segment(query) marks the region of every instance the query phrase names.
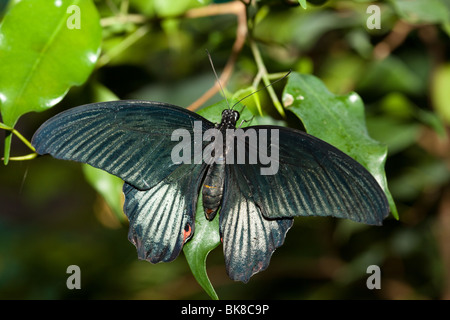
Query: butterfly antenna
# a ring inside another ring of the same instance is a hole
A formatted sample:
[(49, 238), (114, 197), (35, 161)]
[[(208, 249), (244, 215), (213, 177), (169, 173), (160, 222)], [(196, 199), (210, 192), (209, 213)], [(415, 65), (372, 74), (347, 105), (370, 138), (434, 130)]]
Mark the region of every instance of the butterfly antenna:
[[(275, 81), (249, 94), (241, 99), (233, 105), (231, 109), (235, 108), (233, 107), (235, 106), (245, 99), (260, 91), (265, 89), (284, 79), (289, 76), (289, 74), (293, 71), (290, 69), (287, 74), (282, 77), (283, 78), (278, 79)], [(241, 114), (245, 106), (241, 109), (241, 113), (240, 111)]]
[(223, 96), (224, 96), (225, 99), (228, 107), (229, 110), (230, 108), (230, 106), (225, 94), (224, 90), (217, 74), (215, 69), (214, 64), (212, 60), (212, 58), (208, 50), (206, 49), (205, 49), (209, 60), (213, 71), (216, 78), (217, 82), (218, 83)]

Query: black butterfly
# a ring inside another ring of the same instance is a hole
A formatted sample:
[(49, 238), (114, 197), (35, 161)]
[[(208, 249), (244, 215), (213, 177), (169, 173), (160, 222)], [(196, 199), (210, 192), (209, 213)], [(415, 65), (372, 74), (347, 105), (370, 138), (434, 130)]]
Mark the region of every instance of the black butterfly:
[[(329, 144), (303, 132), (283, 127), (269, 126), (251, 126), (243, 129), (244, 133), (254, 130), (258, 138), (273, 130), (279, 133), (277, 174), (262, 175), (260, 170), (267, 167), (260, 161), (253, 163), (202, 162), (182, 163), (172, 161), (172, 152), (181, 141), (172, 139), (173, 130), (181, 129), (193, 135), (196, 124), (202, 135), (214, 127), (224, 134), (227, 129), (235, 129), (240, 115), (235, 109), (224, 109), (220, 123), (216, 125), (197, 114), (182, 108), (164, 103), (143, 101), (114, 101), (80, 106), (61, 113), (45, 122), (34, 135), (32, 143), (39, 154), (51, 154), (54, 158), (79, 161), (104, 170), (123, 179), (125, 199), (124, 210), (130, 221), (129, 239), (137, 248), (139, 258), (155, 263), (172, 261), (178, 256), (183, 246), (194, 234), (194, 218), (199, 192), (202, 192), (206, 217), (211, 220), (220, 208), (220, 235), (222, 239), (227, 273), (232, 279), (247, 282), (252, 275), (266, 268), (275, 249), (282, 245), (295, 216), (333, 216), (379, 226), (390, 211), (386, 196), (373, 176), (359, 163)], [(194, 156), (198, 156), (208, 147), (214, 146), (219, 140), (203, 141), (200, 145), (193, 140), (189, 144)], [(247, 147), (245, 155), (248, 159), (254, 146), (244, 137), (241, 142)]]

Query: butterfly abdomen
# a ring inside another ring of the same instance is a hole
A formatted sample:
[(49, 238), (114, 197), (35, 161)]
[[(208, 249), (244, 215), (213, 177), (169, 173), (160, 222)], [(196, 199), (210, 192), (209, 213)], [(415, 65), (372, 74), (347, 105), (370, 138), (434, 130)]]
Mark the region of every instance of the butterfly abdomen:
[(225, 168), (224, 164), (213, 163), (208, 169), (203, 185), (202, 192), (203, 200), (203, 204), (206, 216), (208, 220), (212, 220), (214, 217), (220, 205), (222, 198), (224, 182)]

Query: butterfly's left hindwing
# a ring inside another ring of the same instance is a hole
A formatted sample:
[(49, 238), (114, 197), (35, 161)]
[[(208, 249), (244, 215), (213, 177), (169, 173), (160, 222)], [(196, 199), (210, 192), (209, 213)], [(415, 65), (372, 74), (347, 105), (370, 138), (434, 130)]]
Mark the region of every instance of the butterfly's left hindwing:
[(246, 283), (252, 275), (267, 268), (271, 257), (276, 248), (280, 247), (283, 243), (287, 232), (293, 223), (293, 219), (288, 218), (276, 219), (266, 219), (261, 212), (254, 200), (251, 193), (249, 184), (234, 165), (226, 165), (226, 175), (224, 189), (224, 194), (220, 216), (220, 233), (223, 243), (223, 248), (226, 267), (227, 272), (231, 279), (241, 281)]
[(254, 200), (264, 216), (271, 219), (301, 216), (331, 216), (350, 219), (359, 222), (375, 225), (380, 225), (389, 212), (389, 207), (385, 194), (373, 176), (359, 163), (341, 151), (325, 142), (298, 130), (273, 126), (251, 126), (243, 130), (255, 130), (260, 140), (262, 130), (270, 131), (277, 130), (278, 141), (273, 142), (270, 135), (267, 136), (268, 144), (272, 141), (275, 155), (270, 155), (270, 149), (264, 150), (254, 150), (256, 146), (246, 143), (247, 153), (252, 152), (259, 155), (264, 152), (273, 157), (271, 165), (277, 170), (272, 174), (262, 174), (261, 169), (270, 165), (263, 165), (259, 160), (257, 164), (235, 164), (238, 175), (242, 176), (248, 184)]

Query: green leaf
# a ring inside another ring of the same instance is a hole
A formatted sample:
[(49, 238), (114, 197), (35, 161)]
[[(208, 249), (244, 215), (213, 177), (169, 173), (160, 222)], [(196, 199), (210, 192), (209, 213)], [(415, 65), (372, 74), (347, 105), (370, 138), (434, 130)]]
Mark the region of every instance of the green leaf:
[[(202, 203), (202, 197), (200, 192), (196, 213), (194, 234), (191, 240), (184, 245), (183, 249), (186, 259), (195, 278), (200, 285), (211, 298), (218, 301), (218, 297), (208, 277), (206, 269), (206, 259), (208, 254), (220, 244), (219, 225), (219, 219), (217, 214), (213, 222), (206, 219)], [(200, 110), (198, 113), (209, 120), (215, 123), (220, 121), (222, 110), (228, 108), (226, 101), (222, 101), (213, 105)]]
[(298, 0), (298, 1), (300, 5), (303, 9), (307, 9), (307, 5), (306, 0)]
[[(252, 112), (257, 114), (262, 115), (262, 111), (261, 102), (258, 93), (256, 93), (257, 89), (256, 87), (250, 86), (250, 87), (239, 90), (234, 93), (231, 100), (238, 101), (244, 98), (243, 102), (245, 102), (246, 108), (248, 108), (255, 111)], [(246, 97), (252, 98), (247, 100)]]
[(237, 101), (234, 99), (232, 99), (228, 101), (228, 103), (224, 100), (218, 102), (210, 106), (204, 108), (198, 111), (197, 113), (214, 123), (220, 123), (222, 115), (222, 111), (228, 108), (232, 108), (240, 112), (240, 118), (237, 125), (238, 126), (240, 125), (240, 121), (245, 121), (241, 126), (244, 127), (251, 125), (256, 125), (256, 120), (253, 120), (250, 125), (249, 121), (254, 117), (250, 109), (246, 107), (241, 103), (234, 105)]
[[(219, 225), (219, 219), (220, 211), (213, 221), (206, 220), (202, 204), (201, 192), (200, 194), (196, 213), (194, 234), (191, 240), (184, 245), (183, 249), (186, 259), (195, 278), (209, 296), (213, 299), (219, 299), (207, 275), (206, 266), (206, 259), (208, 254), (220, 244)], [(221, 114), (223, 110), (228, 108), (227, 102), (223, 100), (217, 103), (202, 109), (198, 113), (214, 123), (220, 122), (221, 118)], [(241, 114), (241, 120), (248, 121), (242, 123), (242, 127), (250, 125), (249, 120), (253, 118), (252, 114), (248, 108), (244, 108)], [(243, 108), (243, 104), (237, 104), (234, 108), (239, 111)], [(252, 120), (251, 125), (256, 125), (255, 121)], [(233, 106), (233, 102), (229, 100), (230, 106)]]
[(407, 123), (391, 117), (385, 116), (379, 116), (367, 119), (367, 127), (369, 132), (373, 138), (384, 143), (388, 146), (389, 155), (393, 155), (406, 149), (416, 143), (421, 131), (421, 125), (416, 123)]
[(430, 0), (426, 1), (420, 0), (391, 0), (391, 2), (399, 16), (407, 21), (407, 22), (416, 24), (419, 23), (444, 23), (449, 21), (449, 13), (445, 5), (439, 0)]
[(93, 187), (105, 200), (107, 204), (114, 214), (119, 221), (122, 222), (128, 221), (122, 210), (123, 204), (123, 194), (122, 192), (123, 182), (121, 179), (102, 170), (98, 169), (86, 164), (82, 165), (84, 175), (86, 179)]
[(363, 75), (357, 84), (357, 90), (366, 90), (374, 94), (383, 94), (395, 91), (403, 92), (413, 95), (420, 94), (426, 90), (426, 82), (408, 65), (402, 60), (395, 56), (391, 55), (388, 57), (380, 61), (375, 61), (367, 66)]
[(433, 129), (436, 133), (442, 137), (445, 137), (446, 135), (444, 124), (438, 116), (438, 115), (433, 112), (420, 108), (412, 102), (402, 93), (393, 92), (384, 97), (381, 103), (381, 109), (392, 116), (401, 119), (416, 119), (425, 125), (426, 125)]
[(119, 97), (115, 94), (109, 89), (100, 83), (96, 82), (93, 82), (92, 87), (93, 98), (93, 102), (99, 102), (114, 101), (119, 100)]
[[(22, 0), (11, 7), (5, 16), (0, 28), (0, 109), (3, 121), (7, 126), (14, 127), (19, 117), (24, 114), (33, 111), (43, 111), (58, 103), (72, 86), (84, 83), (92, 71), (99, 55), (102, 31), (100, 25), (98, 11), (91, 0), (59, 0), (55, 1), (41, 0)], [(10, 140), (5, 142), (5, 163), (9, 155)]]
[(448, 62), (447, 64), (440, 66), (435, 72), (432, 80), (431, 95), (433, 103), (435, 109), (446, 123), (450, 125), (450, 108), (449, 104), (450, 98), (450, 65)]
[(180, 15), (192, 8), (208, 5), (211, 1), (210, 0), (206, 1), (196, 0), (173, 0), (169, 1), (165, 0), (154, 0), (154, 8), (158, 16), (163, 17), (172, 17)]
[(215, 300), (219, 299), (208, 277), (206, 270), (206, 259), (208, 254), (220, 244), (219, 225), (219, 219), (218, 215), (211, 221), (207, 220), (204, 213), (202, 202), (202, 197), (200, 193), (196, 211), (194, 235), (193, 238), (184, 245), (183, 249), (186, 259), (195, 278), (200, 285), (211, 298)]
[(364, 105), (358, 94), (352, 93), (340, 96), (329, 92), (321, 80), (311, 75), (292, 73), (289, 78), (283, 93), (283, 101), (286, 107), (296, 115), (303, 123), (307, 132), (335, 146), (353, 158), (367, 168), (372, 174), (386, 193), (393, 216), (398, 219), (397, 209), (388, 188), (384, 168), (387, 152), (387, 147), (372, 139), (368, 134), (365, 123), (364, 110)]

